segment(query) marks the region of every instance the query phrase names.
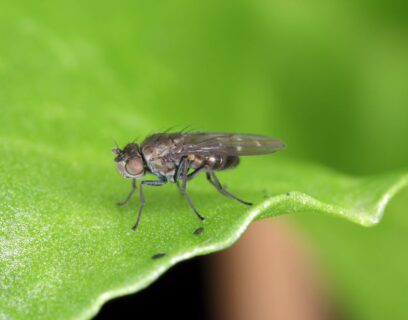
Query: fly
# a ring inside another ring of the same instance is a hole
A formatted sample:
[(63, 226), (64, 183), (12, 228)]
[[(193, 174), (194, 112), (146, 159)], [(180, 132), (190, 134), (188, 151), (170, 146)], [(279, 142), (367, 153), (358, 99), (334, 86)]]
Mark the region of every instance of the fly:
[(272, 153), (285, 148), (285, 144), (278, 139), (265, 136), (235, 133), (201, 132), (178, 132), (176, 133), (159, 133), (149, 136), (139, 145), (135, 143), (129, 143), (122, 150), (118, 147), (111, 150), (116, 156), (114, 160), (119, 172), (123, 177), (132, 179), (132, 189), (124, 201), (118, 203), (119, 206), (126, 205), (132, 197), (136, 190), (137, 180), (143, 178), (147, 172), (156, 176), (157, 180), (142, 180), (139, 189), (140, 202), (136, 222), (131, 229), (137, 230), (145, 203), (145, 199), (143, 191), (144, 186), (162, 186), (169, 182), (175, 183), (191, 208), (200, 220), (205, 219), (195, 207), (187, 192), (187, 183), (201, 172), (205, 172), (207, 179), (220, 193), (245, 205), (252, 205), (252, 203), (243, 200), (224, 189), (214, 172), (236, 167), (239, 163), (240, 156), (260, 155)]

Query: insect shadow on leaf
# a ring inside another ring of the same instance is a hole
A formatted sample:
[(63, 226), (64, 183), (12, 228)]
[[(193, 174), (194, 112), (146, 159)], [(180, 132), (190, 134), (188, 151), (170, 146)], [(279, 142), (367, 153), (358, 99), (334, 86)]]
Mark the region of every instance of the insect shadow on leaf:
[(154, 260), (159, 259), (165, 256), (167, 254), (163, 253), (156, 253), (158, 254), (154, 254), (151, 258)]
[(203, 233), (204, 229), (204, 227), (200, 227), (196, 229), (196, 230), (192, 233), (196, 235), (201, 235)]

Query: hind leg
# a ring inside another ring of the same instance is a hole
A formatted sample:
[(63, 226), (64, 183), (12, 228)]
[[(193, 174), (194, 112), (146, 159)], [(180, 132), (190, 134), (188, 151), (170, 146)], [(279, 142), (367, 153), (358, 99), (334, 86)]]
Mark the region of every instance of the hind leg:
[(249, 206), (253, 204), (252, 203), (245, 201), (241, 199), (224, 189), (216, 176), (214, 172), (211, 168), (207, 168), (207, 178), (210, 183), (222, 194), (235, 200), (241, 203)]

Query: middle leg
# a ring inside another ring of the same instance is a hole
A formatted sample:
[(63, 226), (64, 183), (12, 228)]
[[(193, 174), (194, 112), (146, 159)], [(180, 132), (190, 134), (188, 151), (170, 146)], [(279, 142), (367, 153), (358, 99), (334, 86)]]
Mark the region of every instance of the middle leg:
[[(188, 160), (184, 159), (180, 165), (183, 165), (181, 175), (182, 185), (180, 186), (179, 187), (178, 180), (176, 182), (182, 195), (185, 197), (189, 205), (194, 212), (200, 220), (204, 220), (205, 219), (198, 211), (193, 204), (191, 199), (188, 195), (186, 191), (187, 183), (189, 174), (188, 176), (188, 168), (189, 170), (188, 164)], [(198, 170), (198, 168), (196, 171), (191, 174), (193, 174)]]

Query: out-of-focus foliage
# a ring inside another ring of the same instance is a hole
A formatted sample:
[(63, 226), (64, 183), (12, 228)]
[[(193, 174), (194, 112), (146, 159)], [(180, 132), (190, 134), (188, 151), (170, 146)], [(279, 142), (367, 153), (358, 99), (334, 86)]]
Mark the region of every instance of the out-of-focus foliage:
[[(406, 168), (408, 161), (406, 138), (408, 134), (408, 72), (407, 1), (309, 1), (304, 2), (276, 1), (209, 1), (194, 3), (188, 1), (158, 2), (117, 1), (113, 3), (100, 1), (50, 1), (32, 2), (2, 1), (0, 13), (0, 133), (3, 154), (2, 170), (3, 188), (10, 200), (17, 191), (6, 188), (15, 181), (24, 181), (20, 188), (28, 195), (23, 205), (31, 210), (17, 212), (16, 221), (30, 221), (36, 213), (46, 220), (40, 236), (47, 240), (46, 226), (51, 223), (53, 215), (43, 216), (34, 207), (42, 203), (41, 191), (49, 206), (55, 206), (55, 212), (65, 212), (63, 199), (78, 199), (78, 210), (94, 207), (99, 220), (106, 213), (95, 199), (104, 198), (106, 204), (115, 202), (117, 195), (126, 192), (126, 187), (109, 162), (112, 156), (109, 152), (114, 137), (122, 144), (141, 135), (175, 125), (192, 124), (196, 129), (253, 132), (282, 137), (290, 146), (282, 156), (314, 161), (351, 174), (368, 174)], [(336, 219), (307, 215), (300, 221), (320, 249), (345, 306), (355, 318), (363, 319), (407, 318), (404, 305), (408, 280), (406, 251), (408, 219), (406, 194), (391, 206), (381, 226), (371, 229), (363, 229)], [(127, 208), (125, 217), (117, 210), (118, 224), (125, 229), (133, 215), (133, 209)], [(75, 230), (65, 230), (61, 220), (61, 235), (68, 234), (75, 240)], [(89, 183), (89, 178), (98, 176), (94, 183), (107, 187), (102, 191)], [(231, 173), (231, 181), (241, 181), (244, 177), (238, 172)], [(66, 181), (66, 168), (71, 168), (77, 174)], [(28, 236), (35, 238), (35, 231), (26, 224)], [(94, 223), (85, 226), (95, 233), (98, 227)], [(43, 285), (32, 290), (46, 290), (47, 282), (38, 282)], [(43, 247), (38, 247), (36, 252), (40, 260)], [(58, 193), (59, 202), (49, 202)], [(54, 182), (43, 188), (42, 181)], [(255, 183), (259, 170), (250, 179)], [(30, 198), (31, 186), (37, 187)], [(61, 270), (50, 270), (55, 276)], [(33, 268), (33, 281), (38, 275)]]

